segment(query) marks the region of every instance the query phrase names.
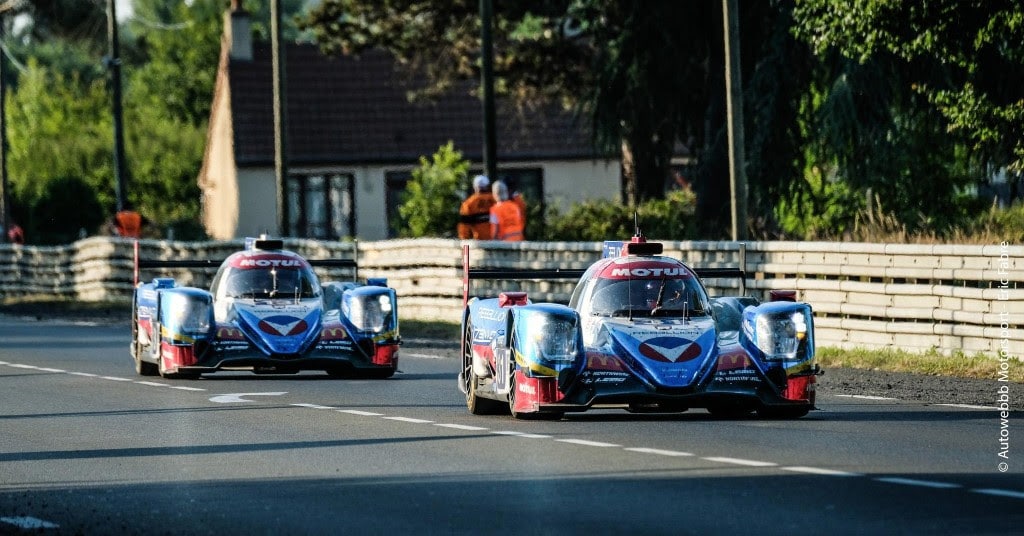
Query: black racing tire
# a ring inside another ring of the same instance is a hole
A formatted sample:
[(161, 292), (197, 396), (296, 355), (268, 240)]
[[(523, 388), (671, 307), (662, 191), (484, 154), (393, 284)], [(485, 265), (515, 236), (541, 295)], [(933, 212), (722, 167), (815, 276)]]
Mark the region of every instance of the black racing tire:
[(158, 365), (142, 360), (143, 349), (138, 339), (138, 330), (137, 309), (133, 304), (132, 323), (132, 327), (131, 332), (132, 336), (131, 347), (131, 356), (134, 362), (135, 370), (138, 375), (143, 376), (155, 376), (159, 374)]
[(503, 412), (504, 406), (501, 402), (483, 397), (478, 395), (479, 379), (473, 371), (472, 360), (472, 324), (467, 320), (464, 336), (462, 362), (463, 360), (463, 378), (465, 378), (466, 404), (468, 411), (474, 415), (493, 415)]

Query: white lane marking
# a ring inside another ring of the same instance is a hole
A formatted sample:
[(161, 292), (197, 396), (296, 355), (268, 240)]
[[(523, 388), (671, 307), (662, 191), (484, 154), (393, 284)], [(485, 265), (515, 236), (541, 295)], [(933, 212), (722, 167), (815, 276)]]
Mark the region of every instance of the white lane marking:
[(159, 387), (172, 387), (168, 384), (148, 381), (136, 381), (135, 383), (139, 384), (144, 385)]
[(118, 377), (110, 376), (99, 376), (99, 378), (114, 381), (128, 382), (132, 382), (133, 380), (129, 378)]
[(206, 391), (206, 389), (193, 387), (183, 386), (170, 386), (171, 389), (175, 389), (187, 391)]
[(667, 450), (652, 448), (625, 448), (624, 450), (633, 452), (666, 456), (693, 456), (694, 454), (686, 452)]
[(340, 408), (339, 412), (344, 413), (361, 416), (381, 416), (384, 414), (366, 411), (341, 409)]
[(970, 491), (974, 493), (1005, 497), (1020, 499), (1024, 499), (1024, 492), (1009, 490), (986, 488), (981, 489), (971, 489)]
[(870, 395), (854, 395), (838, 394), (833, 396), (837, 397), (846, 398), (851, 398), (869, 400), (898, 400), (895, 398)]
[(80, 372), (68, 372), (68, 374), (85, 377), (90, 377), (94, 378), (99, 376), (98, 375), (90, 373)]
[(579, 439), (556, 439), (556, 441), (566, 443), (581, 445), (585, 446), (602, 447), (621, 447), (621, 445), (610, 443)]
[(406, 417), (398, 416), (384, 416), (383, 419), (405, 422), (411, 423), (422, 424), (433, 423), (434, 421), (429, 420)]
[(531, 438), (540, 439), (551, 438), (552, 436), (548, 435), (528, 433), (515, 431), (491, 431), (490, 434), (501, 435), (518, 437), (527, 438)]
[(0, 365), (10, 365), (10, 363), (5, 361), (0, 361)]
[(413, 353), (406, 353), (404, 352), (400, 355), (403, 357), (407, 357), (427, 359), (446, 359), (444, 356), (427, 354)]
[(781, 470), (804, 473), (830, 476), (853, 477), (859, 477), (864, 476), (863, 474), (831, 469), (802, 466), (790, 466), (788, 467), (780, 467)]
[(22, 364), (12, 363), (8, 365), (14, 368), (29, 369), (38, 369), (38, 367), (30, 365)]
[(338, 409), (334, 407), (322, 405), (305, 403), (293, 403), (292, 406), (302, 407), (314, 409)]
[(16, 526), (22, 529), (30, 530), (35, 529), (54, 529), (59, 528), (58, 524), (32, 517), (26, 516), (19, 516), (17, 517), (0, 517), (0, 522), (2, 522)]
[(219, 395), (210, 398), (209, 401), (217, 403), (235, 403), (252, 402), (254, 401), (241, 398), (245, 396), (278, 396), (286, 394), (288, 392), (265, 392), (261, 393), (239, 393)]
[(60, 373), (64, 373), (68, 371), (66, 371), (61, 369), (51, 368), (47, 368), (39, 367), (38, 370), (47, 372)]
[(949, 404), (941, 403), (933, 405), (940, 406), (952, 407), (968, 409), (991, 410), (995, 410), (999, 408), (990, 406), (986, 406), (965, 404)]
[(702, 457), (702, 459), (709, 461), (754, 467), (768, 467), (777, 466), (778, 464), (771, 462), (725, 457)]
[(444, 423), (435, 423), (435, 427), (436, 426), (455, 429), (469, 431), (483, 431), (488, 430), (488, 428), (476, 426), (458, 424)]
[(929, 481), (905, 478), (897, 477), (878, 477), (873, 480), (886, 483), (923, 487), (938, 489), (950, 489), (959, 488), (963, 486), (956, 484), (933, 481)]

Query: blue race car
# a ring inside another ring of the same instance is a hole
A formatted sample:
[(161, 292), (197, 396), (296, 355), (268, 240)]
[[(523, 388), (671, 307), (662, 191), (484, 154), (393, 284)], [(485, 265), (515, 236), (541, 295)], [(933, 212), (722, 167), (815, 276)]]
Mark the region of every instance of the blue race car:
[[(147, 283), (136, 283), (133, 300), (131, 354), (138, 375), (158, 375), (167, 378), (197, 378), (202, 374), (228, 369), (250, 370), (257, 373), (295, 373), (301, 370), (322, 370), (335, 377), (390, 377), (396, 372), (400, 342), (396, 293), (384, 279), (368, 279), (366, 284), (347, 282), (320, 283), (312, 266), (356, 266), (353, 260), (337, 259), (311, 261), (283, 248), (282, 240), (247, 239), (246, 249), (233, 254), (221, 262), (209, 290), (178, 286), (173, 278), (156, 278)], [(136, 254), (136, 274), (139, 268), (216, 266), (212, 261), (139, 261)]]
[(694, 270), (678, 260), (661, 255), (663, 247), (637, 236), (627, 243), (606, 241), (604, 257), (585, 270), (500, 271), (468, 268), (468, 252), (463, 251), (466, 296), (471, 279), (494, 279), (580, 277), (568, 305), (531, 302), (525, 292), (503, 292), (496, 298), (468, 298), (462, 317), (463, 349), (458, 384), (471, 414), (511, 413), (515, 417), (560, 418), (564, 413), (585, 411), (595, 406), (620, 407), (633, 412), (679, 412), (702, 407), (714, 415), (735, 417), (755, 413), (762, 417), (799, 418), (814, 408), (816, 378), (821, 372), (815, 361), (812, 309), (808, 304), (793, 302), (793, 292), (772, 293), (776, 301), (760, 303), (752, 297), (709, 297), (699, 276), (743, 275), (739, 270)]

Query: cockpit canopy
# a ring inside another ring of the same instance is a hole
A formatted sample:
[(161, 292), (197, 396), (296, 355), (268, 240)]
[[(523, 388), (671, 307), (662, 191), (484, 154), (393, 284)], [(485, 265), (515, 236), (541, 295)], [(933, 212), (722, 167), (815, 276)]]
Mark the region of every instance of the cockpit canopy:
[(226, 296), (240, 298), (314, 298), (320, 296), (320, 288), (315, 276), (310, 270), (291, 268), (272, 268), (270, 269), (237, 269), (228, 274), (226, 282)]
[(222, 266), (214, 280), (213, 289), (215, 296), (247, 299), (293, 299), (318, 298), (323, 294), (317, 277), (308, 263), (300, 257), (289, 252), (280, 251), (272, 253), (260, 253), (254, 254), (249, 252), (237, 253), (228, 259)]
[(617, 258), (595, 267), (582, 281), (574, 297), (580, 297), (571, 304), (584, 314), (602, 316), (644, 316), (677, 317), (706, 316), (709, 312), (709, 304), (706, 292), (692, 272), (679, 262), (671, 259), (656, 257), (638, 261), (634, 259)]

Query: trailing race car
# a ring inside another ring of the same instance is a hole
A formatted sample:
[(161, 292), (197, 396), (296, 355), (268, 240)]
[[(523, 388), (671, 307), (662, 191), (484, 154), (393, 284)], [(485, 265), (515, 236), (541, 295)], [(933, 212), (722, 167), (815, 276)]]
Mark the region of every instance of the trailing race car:
[[(793, 301), (794, 292), (772, 292), (773, 301), (762, 303), (751, 297), (709, 297), (699, 277), (743, 276), (740, 270), (694, 270), (674, 258), (662, 256), (662, 244), (646, 242), (639, 234), (629, 242), (605, 242), (603, 258), (584, 270), (489, 270), (468, 268), (468, 249), (463, 251), (465, 308), (462, 317), (462, 367), (457, 381), (471, 414), (511, 413), (514, 417), (560, 418), (565, 412), (582, 412), (596, 405), (621, 407), (634, 412), (679, 412), (703, 407), (716, 416), (742, 416), (756, 412), (762, 417), (799, 418), (814, 408), (816, 375), (822, 374), (815, 361), (812, 307)], [(503, 292), (496, 298), (469, 298), (470, 279), (544, 279), (580, 277), (568, 304), (532, 303), (524, 292)]]
[(354, 260), (340, 259), (308, 261), (294, 252), (284, 250), (282, 240), (247, 239), (245, 250), (234, 253), (221, 262), (209, 290), (178, 286), (173, 278), (156, 278), (148, 283), (138, 284), (138, 268), (216, 266), (215, 261), (140, 261), (136, 244), (136, 286), (133, 299), (131, 355), (139, 375), (157, 375), (167, 378), (197, 378), (201, 374), (226, 369), (239, 369), (262, 373), (295, 373), (301, 370), (322, 370), (333, 376), (390, 377), (396, 372), (400, 342), (396, 293), (383, 278), (368, 279), (366, 284), (347, 282), (319, 282), (312, 266), (357, 267)]

